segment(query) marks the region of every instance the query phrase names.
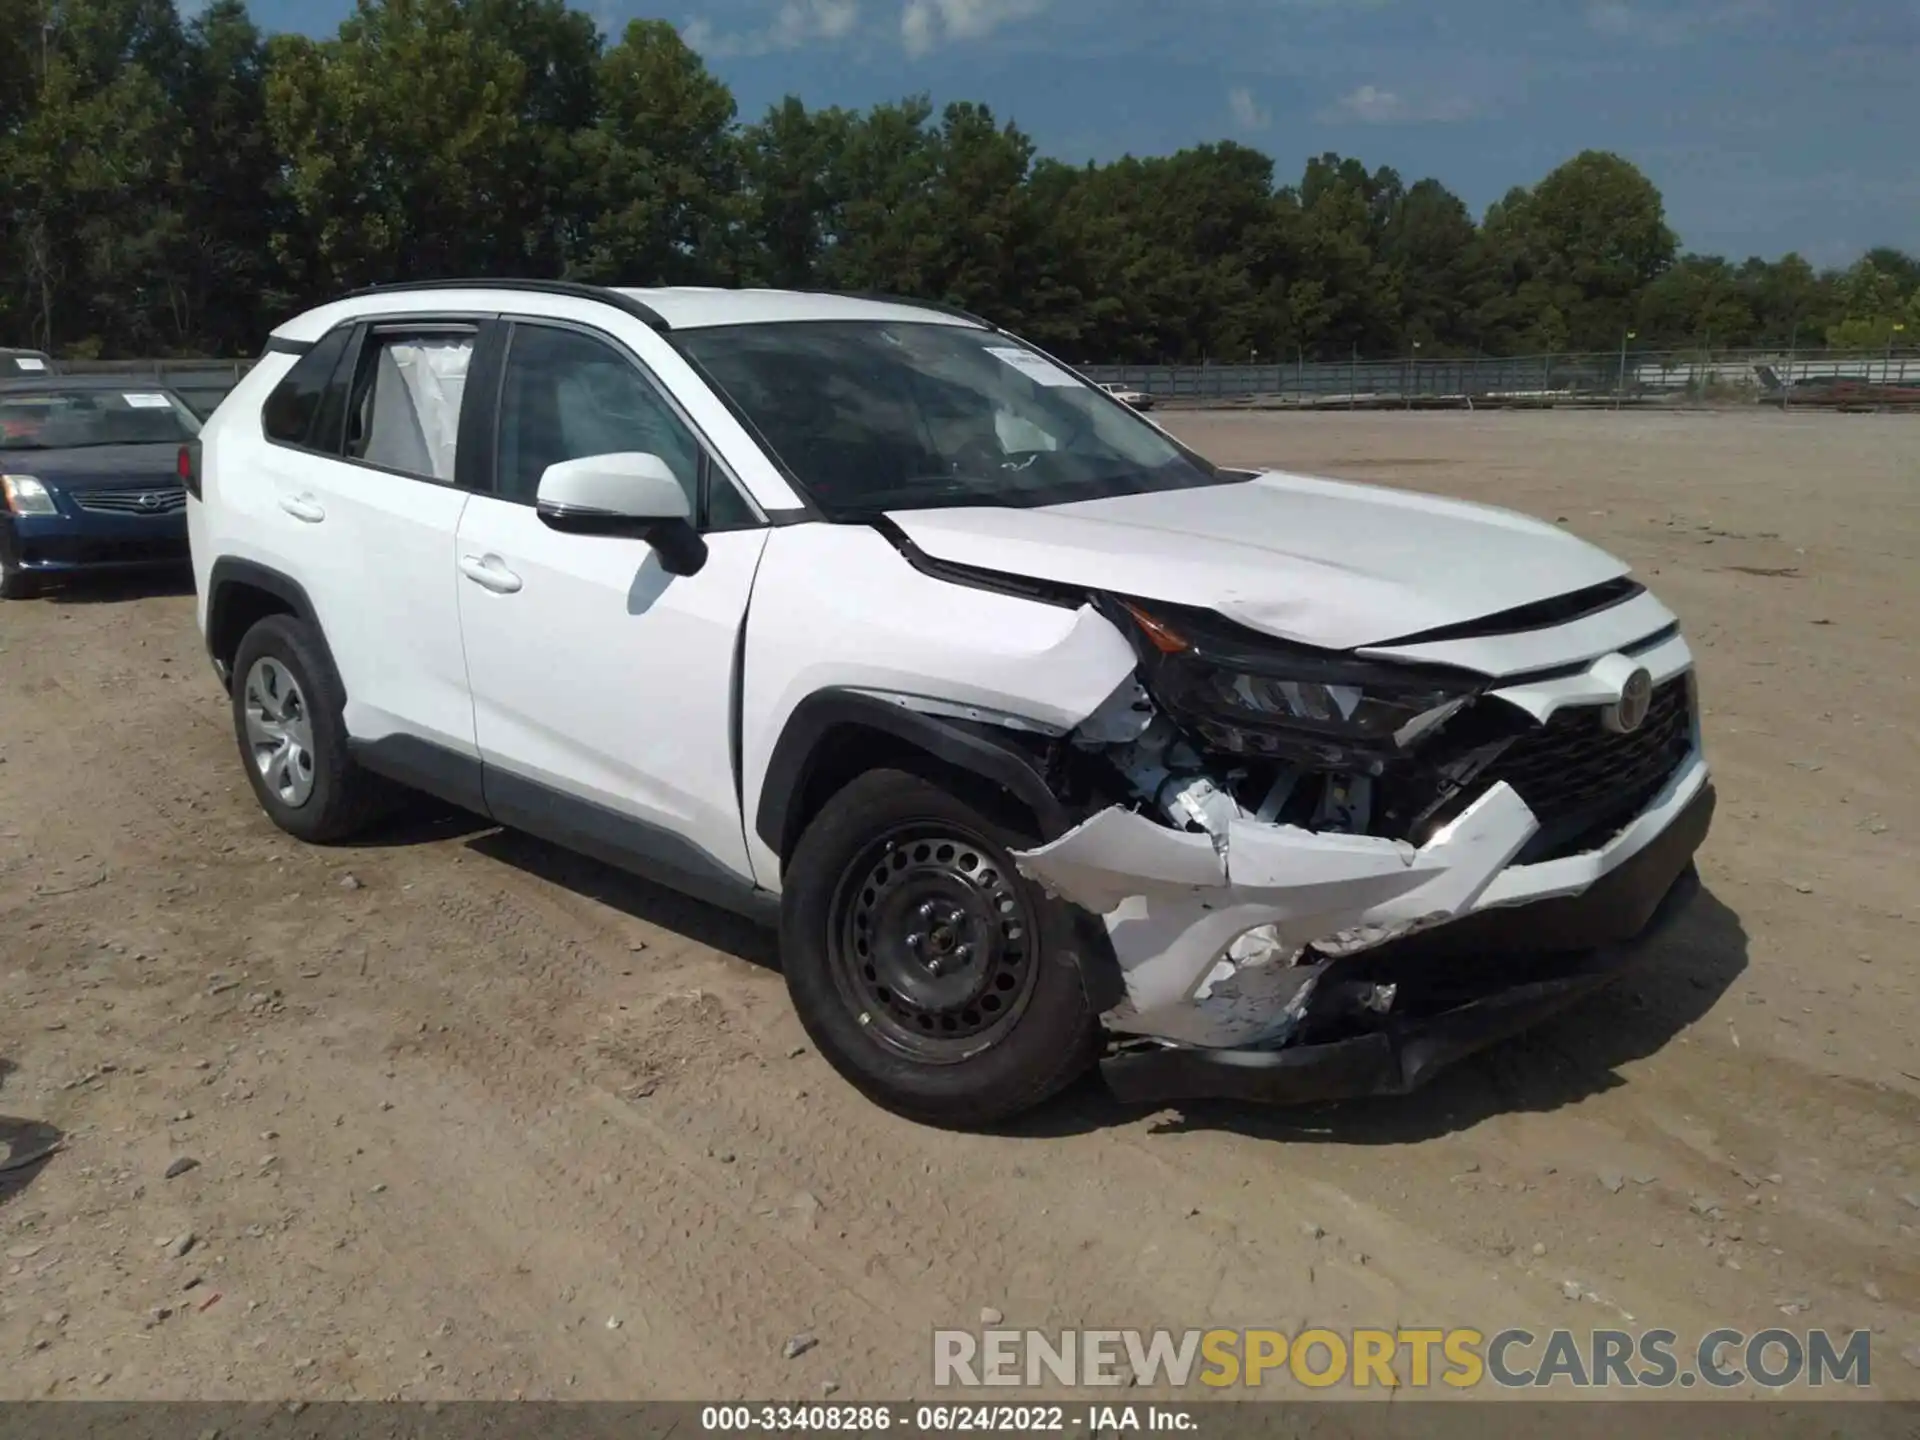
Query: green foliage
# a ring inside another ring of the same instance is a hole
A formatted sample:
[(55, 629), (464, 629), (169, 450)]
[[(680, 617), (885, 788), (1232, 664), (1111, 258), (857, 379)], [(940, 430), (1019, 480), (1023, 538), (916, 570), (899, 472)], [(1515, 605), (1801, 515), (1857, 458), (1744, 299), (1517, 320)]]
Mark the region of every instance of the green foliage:
[(1820, 274), (1796, 254), (1775, 261), (1678, 254), (1657, 188), (1623, 157), (1585, 152), (1476, 217), (1444, 185), (1329, 153), (1310, 160), (1296, 183), (1278, 183), (1270, 157), (1232, 142), (1078, 168), (1038, 156), (1030, 137), (983, 106), (907, 98), (859, 113), (784, 101), (743, 124), (730, 91), (664, 21), (635, 22), (612, 38), (566, 0), (362, 0), (332, 38), (261, 37), (240, 0), (213, 0), (184, 24), (173, 0), (0, 0), (0, 341), (89, 354), (249, 353), (287, 312), (364, 283), (454, 275), (551, 275), (632, 284), (753, 284), (899, 293), (958, 305), (1010, 326), (1072, 361), (1240, 361), (1616, 349), (1631, 331), (1638, 347), (1920, 344), (1920, 259), (1876, 249), (1848, 271)]
[(732, 279), (737, 273), (736, 216), (740, 158), (734, 133), (735, 105), (730, 93), (664, 21), (635, 21), (598, 62), (596, 121), (574, 135), (579, 179), (568, 210), (573, 229), (566, 247), (569, 272), (580, 278), (609, 283), (632, 283), (637, 275), (654, 284), (703, 283)]
[(1917, 262), (1896, 251), (1881, 250), (1871, 253), (1851, 268), (1838, 280), (1838, 316), (1827, 330), (1828, 343), (1837, 347), (1878, 348), (1906, 341), (1908, 334), (1920, 340), (1920, 292), (1911, 287)]

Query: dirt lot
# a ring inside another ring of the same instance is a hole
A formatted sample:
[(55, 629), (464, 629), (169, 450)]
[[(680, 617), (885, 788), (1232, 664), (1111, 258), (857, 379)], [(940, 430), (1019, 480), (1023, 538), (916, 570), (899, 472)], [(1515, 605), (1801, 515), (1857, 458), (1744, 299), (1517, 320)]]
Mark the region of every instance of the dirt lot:
[(273, 832), (251, 801), (185, 595), (113, 589), (6, 606), (0, 620), (0, 1098), (15, 1157), (64, 1136), (51, 1160), (0, 1173), (0, 1395), (150, 1397), (571, 1397), (925, 1395), (933, 1327), (975, 1324), (988, 1306), (1020, 1325), (1664, 1325), (1688, 1339), (1714, 1326), (1873, 1327), (1877, 1390), (1920, 1397), (1920, 751), (1916, 744), (1920, 422), (1866, 417), (1304, 416), (1180, 416), (1178, 429), (1221, 462), (1268, 462), (1498, 502), (1543, 515), (1629, 557), (1686, 621), (1698, 652), (1723, 808), (1701, 863), (1708, 893), (1635, 977), (1544, 1030), (1465, 1065), (1414, 1098), (1281, 1114), (1226, 1107), (1130, 1112), (1090, 1083), (1009, 1137), (950, 1137), (895, 1120), (858, 1099), (802, 1042), (766, 940), (736, 922), (519, 837), (434, 817), (358, 850), (307, 850)]

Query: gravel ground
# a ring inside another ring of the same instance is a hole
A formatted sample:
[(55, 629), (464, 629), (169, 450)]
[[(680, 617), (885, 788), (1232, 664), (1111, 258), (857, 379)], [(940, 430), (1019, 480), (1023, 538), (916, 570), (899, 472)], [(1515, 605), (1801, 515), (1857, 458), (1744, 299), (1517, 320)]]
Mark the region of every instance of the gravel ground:
[(308, 850), (274, 832), (251, 802), (185, 595), (172, 588), (90, 588), (0, 610), (0, 1117), (15, 1159), (60, 1140), (52, 1159), (0, 1172), (0, 1396), (145, 1398), (556, 1397), (898, 1397), (930, 1390), (931, 1330), (999, 1310), (1013, 1326), (1472, 1325), (1874, 1329), (1875, 1391), (1920, 1398), (1920, 1000), (1915, 642), (1920, 639), (1920, 425), (1894, 417), (1549, 415), (1176, 416), (1168, 423), (1221, 462), (1269, 463), (1502, 503), (1549, 518), (1627, 556), (1685, 620), (1698, 653), (1722, 804), (1699, 902), (1633, 977), (1546, 1027), (1463, 1065), (1415, 1097), (1301, 1111), (1124, 1109), (1090, 1082), (1004, 1137), (952, 1137), (899, 1122), (858, 1099), (804, 1044), (765, 938), (731, 919), (524, 838), (430, 811), (359, 849)]

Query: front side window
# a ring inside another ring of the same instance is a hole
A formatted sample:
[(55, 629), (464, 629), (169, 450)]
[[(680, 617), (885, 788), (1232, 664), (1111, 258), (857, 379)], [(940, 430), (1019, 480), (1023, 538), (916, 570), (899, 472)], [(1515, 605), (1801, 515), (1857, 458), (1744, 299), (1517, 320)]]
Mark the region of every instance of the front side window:
[(1224, 483), (1232, 479), (1177, 444), (1164, 432), (1052, 361), (1001, 333), (945, 324), (861, 321), (769, 323), (684, 331), (674, 338), (707, 372), (828, 518), (854, 520), (891, 510), (965, 505), (1035, 506)]
[(517, 325), (510, 342), (500, 406), (497, 494), (506, 499), (532, 504), (545, 469), (557, 463), (606, 454), (646, 452), (664, 460), (687, 493), (690, 513), (699, 514), (700, 441), (632, 361), (609, 344), (572, 330), (536, 325)]
[(137, 383), (122, 390), (87, 388), (0, 394), (0, 451), (83, 449), (125, 445), (181, 444), (199, 434), (199, 422), (189, 408), (168, 392), (138, 388)]
[(468, 370), (475, 344), (474, 335), (374, 330), (363, 343), (347, 403), (345, 454), (350, 458), (412, 476), (451, 484), (454, 479), (461, 410)]

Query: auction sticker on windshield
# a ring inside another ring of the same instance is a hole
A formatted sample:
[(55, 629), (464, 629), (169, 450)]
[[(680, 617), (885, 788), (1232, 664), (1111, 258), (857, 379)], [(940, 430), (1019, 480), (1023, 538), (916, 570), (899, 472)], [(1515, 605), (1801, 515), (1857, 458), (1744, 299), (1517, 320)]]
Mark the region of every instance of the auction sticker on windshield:
[(152, 393), (126, 393), (122, 396), (129, 407), (137, 409), (172, 409), (171, 402), (164, 394)]
[(1022, 349), (1011, 347), (989, 347), (987, 352), (1041, 385), (1053, 388), (1072, 388), (1080, 385), (1078, 378), (1042, 356)]

